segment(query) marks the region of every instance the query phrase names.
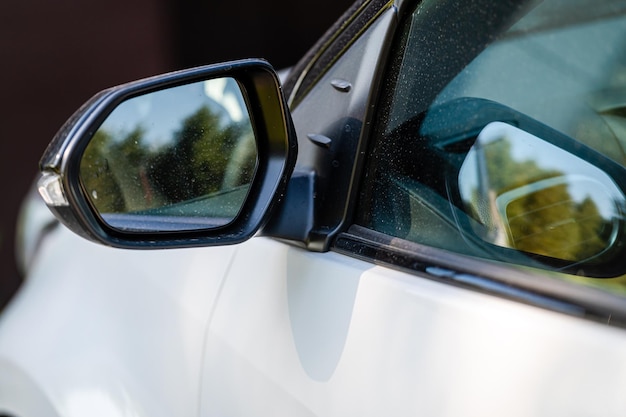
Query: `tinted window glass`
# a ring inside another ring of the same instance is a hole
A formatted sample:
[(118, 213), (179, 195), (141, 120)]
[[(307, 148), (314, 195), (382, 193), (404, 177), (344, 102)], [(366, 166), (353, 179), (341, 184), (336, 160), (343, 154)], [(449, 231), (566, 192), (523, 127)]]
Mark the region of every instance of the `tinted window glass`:
[[(620, 266), (625, 239), (626, 96), (626, 4), (616, 1), (549, 1), (519, 5), (501, 1), (494, 6), (477, 0), (448, 7), (440, 2), (423, 1), (406, 23), (404, 34), (396, 49), (381, 104), (360, 210), (360, 224), (381, 232), (460, 253), (579, 276), (612, 277), (624, 274)], [(594, 280), (601, 285), (621, 285), (619, 280)]]

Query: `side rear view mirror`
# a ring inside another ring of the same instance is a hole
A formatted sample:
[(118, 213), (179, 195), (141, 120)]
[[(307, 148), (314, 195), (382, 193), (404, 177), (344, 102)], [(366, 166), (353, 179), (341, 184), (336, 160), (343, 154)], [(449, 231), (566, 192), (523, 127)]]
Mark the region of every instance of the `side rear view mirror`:
[(49, 207), (66, 226), (86, 238), (112, 246), (137, 248), (193, 246), (236, 243), (251, 237), (264, 223), (283, 192), (295, 162), (296, 143), (290, 118), (275, 72), (264, 60), (245, 60), (172, 73), (112, 88), (95, 95), (61, 129), (42, 158), (39, 190)]

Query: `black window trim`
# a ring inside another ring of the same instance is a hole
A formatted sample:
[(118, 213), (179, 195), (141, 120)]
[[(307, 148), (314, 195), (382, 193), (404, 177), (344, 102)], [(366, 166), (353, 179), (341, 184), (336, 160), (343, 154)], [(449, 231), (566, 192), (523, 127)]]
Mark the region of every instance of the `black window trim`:
[(378, 265), (409, 273), (416, 276), (441, 282), (570, 315), (617, 327), (626, 328), (626, 303), (623, 297), (592, 287), (586, 286), (555, 277), (550, 277), (517, 267), (500, 264), (494, 261), (480, 259), (409, 241), (382, 233), (357, 225), (352, 225), (347, 231), (338, 235), (331, 249), (335, 252)]

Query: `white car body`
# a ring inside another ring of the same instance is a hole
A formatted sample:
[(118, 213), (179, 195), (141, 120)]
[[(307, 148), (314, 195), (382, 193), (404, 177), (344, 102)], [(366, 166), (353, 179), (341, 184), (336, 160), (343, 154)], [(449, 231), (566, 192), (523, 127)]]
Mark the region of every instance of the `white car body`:
[[(275, 416), (413, 415), (540, 416), (604, 415), (617, 416), (626, 414), (626, 402), (621, 394), (626, 382), (626, 333), (622, 330), (381, 267), (333, 253), (314, 253), (266, 238), (256, 238), (237, 246), (145, 252), (123, 251), (85, 242), (64, 228), (57, 228), (45, 241), (24, 288), (3, 317), (0, 342), (0, 404), (7, 415), (62, 416), (270, 415)], [(66, 266), (64, 275), (49, 275), (49, 268)], [(110, 260), (94, 267), (93, 259)], [(128, 264), (135, 265), (129, 280)]]
[[(568, 304), (547, 309), (539, 293), (537, 305), (470, 288), (434, 279), (451, 271), (431, 269), (431, 274), (405, 272), (351, 257), (338, 251), (316, 252), (284, 240), (258, 236), (238, 245), (146, 251), (116, 249), (86, 241), (59, 225), (40, 237), (37, 227), (23, 244), (29, 277), (0, 318), (0, 416), (25, 417), (293, 416), (398, 416), (402, 415), (455, 416), (626, 416), (626, 330), (570, 313)], [(369, 54), (378, 54), (394, 10), (381, 16), (350, 54), (338, 61), (325, 77), (370, 81), (374, 71)], [(305, 135), (333, 109), (321, 109), (312, 118), (305, 103), (292, 114), (299, 136)], [(31, 196), (26, 224), (49, 225), (43, 202)], [(327, 95), (331, 87), (310, 94)], [(458, 274), (456, 281), (473, 279)], [(349, 111), (362, 114), (366, 109), (358, 108)]]

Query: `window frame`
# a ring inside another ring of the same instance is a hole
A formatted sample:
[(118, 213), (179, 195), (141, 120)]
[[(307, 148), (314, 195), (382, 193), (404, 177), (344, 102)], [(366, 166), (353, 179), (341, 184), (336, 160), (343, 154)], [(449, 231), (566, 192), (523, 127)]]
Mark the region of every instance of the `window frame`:
[[(353, 205), (352, 218), (348, 219), (349, 228), (338, 235), (331, 246), (331, 250), (375, 264), (406, 272), (416, 276), (466, 288), (594, 321), (626, 328), (626, 303), (624, 297), (593, 287), (583, 285), (558, 278), (548, 271), (540, 271), (477, 258), (422, 244), (413, 242), (372, 230), (354, 223), (354, 219), (359, 203)], [(389, 88), (393, 88), (393, 82), (387, 82), (398, 74), (408, 34), (413, 7), (400, 7), (399, 12), (399, 22), (392, 40), (381, 53), (387, 57), (386, 62), (377, 72), (373, 91), (360, 140), (354, 187), (359, 191), (354, 194), (359, 200), (368, 186), (366, 165), (372, 161), (373, 137), (383, 118), (381, 112), (390, 109)], [(431, 24), (436, 24), (446, 18), (448, 7), (458, 7), (460, 2), (452, 0), (443, 4)], [(454, 34), (450, 34), (437, 48), (443, 48)], [(508, 7), (517, 7), (518, 2), (506, 2)], [(480, 52), (477, 47), (473, 56), (477, 56)], [(477, 3), (489, 3), (484, 0), (477, 0)], [(424, 99), (428, 105), (432, 100)], [(411, 2), (413, 6), (421, 2)]]

